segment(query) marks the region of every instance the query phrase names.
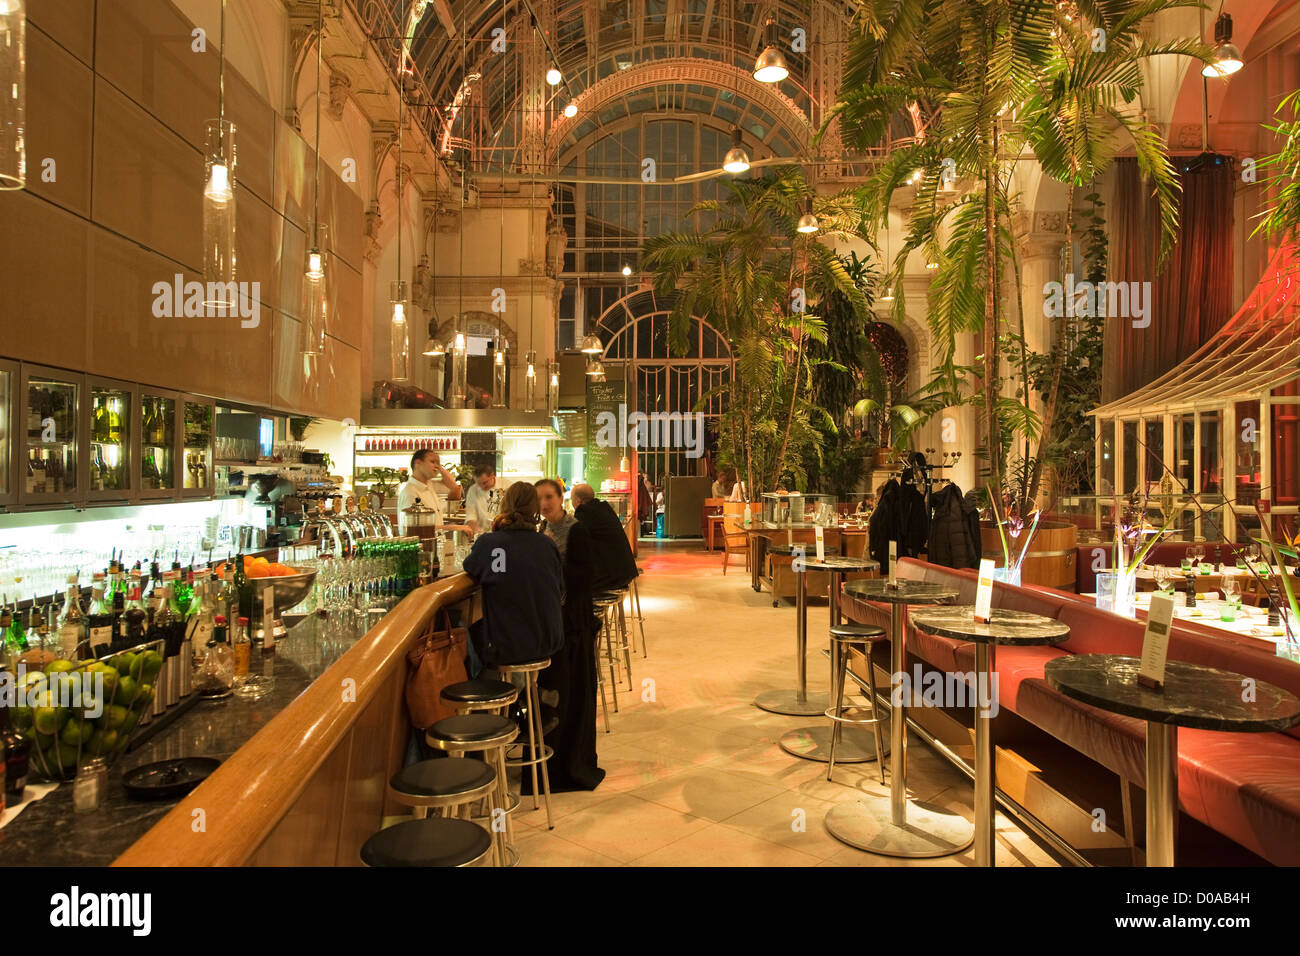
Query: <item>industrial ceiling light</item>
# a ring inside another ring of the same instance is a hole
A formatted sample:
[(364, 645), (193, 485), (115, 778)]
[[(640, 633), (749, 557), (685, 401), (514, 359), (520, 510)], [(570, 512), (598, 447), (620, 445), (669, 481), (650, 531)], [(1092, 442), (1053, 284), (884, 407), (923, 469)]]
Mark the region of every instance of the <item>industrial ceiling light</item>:
[(789, 71), (781, 51), (776, 46), (768, 46), (759, 55), (756, 61), (753, 73), (755, 80), (766, 83), (778, 83), (788, 78)]
[(734, 175), (741, 174), (749, 170), (750, 166), (749, 157), (742, 144), (742, 133), (739, 127), (733, 127), (731, 135), (732, 141), (732, 146), (725, 155), (723, 163), (723, 170)]
[(596, 354), (600, 354), (605, 349), (598, 335), (592, 334), (588, 334), (583, 339), (580, 347), (580, 351), (587, 355)]
[(893, 286), (889, 286), (880, 297), (879, 301), (884, 302), (892, 302), (895, 298)]
[(755, 62), (753, 73), (754, 79), (764, 83), (778, 83), (785, 80), (789, 75), (789, 70), (782, 52), (775, 42), (775, 24), (773, 19), (769, 18), (764, 22), (765, 45)]
[(586, 370), (586, 374), (594, 378), (603, 378), (605, 371), (602, 363), (598, 358), (589, 362)]
[(631, 266), (625, 264), (622, 268), (622, 272), (623, 276), (627, 277), (631, 276), (632, 272)]
[(552, 67), (546, 72), (546, 82), (551, 86), (559, 85), (563, 79), (562, 73), (559, 69)]
[(578, 113), (578, 108), (575, 101), (570, 101), (564, 108), (563, 113), (566, 118), (573, 118)]
[(817, 218), (813, 213), (811, 196), (805, 200), (804, 207), (804, 211), (797, 223), (796, 227), (796, 231), (804, 235), (816, 233), (819, 229), (819, 223)]
[(1221, 13), (1216, 20), (1214, 30), (1214, 38), (1216, 45), (1213, 61), (1204, 65), (1201, 72), (1204, 77), (1217, 78), (1229, 76), (1242, 69), (1244, 62), (1241, 52), (1232, 42), (1232, 17), (1226, 13)]
[(441, 342), (434, 338), (430, 337), (426, 342), (422, 352), (423, 355), (433, 357), (440, 357), (445, 355), (445, 348)]

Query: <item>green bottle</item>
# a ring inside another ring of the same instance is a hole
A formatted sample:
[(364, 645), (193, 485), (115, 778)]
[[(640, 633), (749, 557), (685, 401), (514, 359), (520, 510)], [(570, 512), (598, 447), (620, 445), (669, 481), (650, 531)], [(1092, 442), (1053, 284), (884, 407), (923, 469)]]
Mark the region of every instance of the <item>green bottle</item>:
[(236, 557), (234, 569), (233, 584), (237, 597), (239, 611), (235, 618), (246, 617), (252, 620), (253, 591), (244, 571), (244, 556), (241, 551)]

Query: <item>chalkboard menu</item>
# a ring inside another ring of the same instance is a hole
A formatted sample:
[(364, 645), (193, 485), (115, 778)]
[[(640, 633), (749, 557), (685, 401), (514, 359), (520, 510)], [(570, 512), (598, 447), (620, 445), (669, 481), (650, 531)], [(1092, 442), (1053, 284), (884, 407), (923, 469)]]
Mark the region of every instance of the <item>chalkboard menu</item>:
[(460, 462), (472, 468), (482, 465), (490, 466), (495, 470), (497, 466), (496, 435), (494, 432), (463, 432), (460, 437)]
[(625, 381), (594, 382), (589, 378), (586, 384), (586, 400), (587, 422), (585, 453), (585, 482), (599, 493), (603, 482), (618, 473), (620, 460), (624, 452), (620, 430), (627, 414), (619, 415), (625, 404)]

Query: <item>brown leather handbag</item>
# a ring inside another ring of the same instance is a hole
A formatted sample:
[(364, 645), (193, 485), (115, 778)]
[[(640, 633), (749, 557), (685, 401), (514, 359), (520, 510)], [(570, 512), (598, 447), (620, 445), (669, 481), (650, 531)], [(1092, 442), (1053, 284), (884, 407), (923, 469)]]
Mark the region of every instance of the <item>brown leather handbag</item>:
[(455, 707), (441, 699), (441, 691), (448, 685), (467, 680), (466, 660), (468, 636), (467, 627), (452, 627), (450, 616), (442, 609), (430, 628), (407, 654), (408, 670), (405, 688), (405, 699), (411, 724), (415, 729), (424, 730), (439, 720), (455, 714)]

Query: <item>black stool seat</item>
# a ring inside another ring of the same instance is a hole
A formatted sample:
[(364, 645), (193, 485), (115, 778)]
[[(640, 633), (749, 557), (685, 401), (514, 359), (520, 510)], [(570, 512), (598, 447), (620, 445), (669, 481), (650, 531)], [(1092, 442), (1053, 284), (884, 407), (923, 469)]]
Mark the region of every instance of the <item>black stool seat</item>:
[(435, 723), (428, 729), (427, 734), (435, 738), (456, 743), (472, 743), (494, 739), (517, 730), (515, 723), (507, 718), (496, 715), (479, 713), (449, 717)]
[[(454, 867), (473, 862), (486, 854), (491, 846), (491, 837), (485, 829), (470, 821), (435, 817), (400, 823), (382, 830), (370, 837), (361, 849), (361, 858), (367, 865), (377, 867)], [(434, 761), (451, 763), (464, 761)]]
[(518, 688), (511, 683), (497, 680), (475, 679), (447, 685), (441, 692), (441, 697), (446, 700), (463, 703), (483, 703), (508, 698), (517, 693)]
[(421, 797), (447, 797), (474, 791), (493, 782), (497, 776), (495, 770), (481, 760), (469, 759), (430, 759), (407, 766), (393, 776), (390, 784), (393, 789), (407, 795)]
[(849, 624), (838, 624), (830, 627), (829, 632), (832, 638), (848, 643), (857, 642), (871, 641), (885, 637), (886, 633), (882, 627), (871, 625)]
[(600, 592), (593, 595), (593, 603), (597, 605), (609, 605), (621, 603), (621, 598), (616, 594), (609, 592)]

